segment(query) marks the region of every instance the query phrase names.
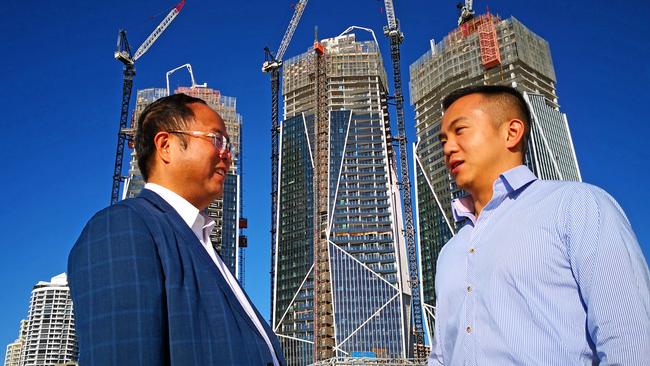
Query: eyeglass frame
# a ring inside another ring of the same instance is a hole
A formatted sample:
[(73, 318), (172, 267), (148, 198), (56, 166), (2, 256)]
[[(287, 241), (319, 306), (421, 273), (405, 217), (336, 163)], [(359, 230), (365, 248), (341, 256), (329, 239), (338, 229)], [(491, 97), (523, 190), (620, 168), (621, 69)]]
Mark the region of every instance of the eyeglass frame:
[(177, 130), (169, 131), (167, 133), (171, 133), (187, 135), (193, 137), (209, 137), (213, 145), (219, 152), (219, 156), (222, 158), (228, 157), (232, 161), (233, 146), (229, 138), (220, 133), (215, 133), (198, 131)]

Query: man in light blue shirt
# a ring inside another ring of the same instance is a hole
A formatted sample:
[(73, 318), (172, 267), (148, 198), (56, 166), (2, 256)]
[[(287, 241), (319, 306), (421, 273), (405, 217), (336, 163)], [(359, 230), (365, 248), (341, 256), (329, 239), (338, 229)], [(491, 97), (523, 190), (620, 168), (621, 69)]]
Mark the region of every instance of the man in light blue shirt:
[(530, 112), (521, 94), (512, 88), (501, 86), (479, 86), (458, 90), (444, 100), (440, 136), (447, 166), (459, 187), (470, 195), (452, 202), (454, 217), (463, 227), (443, 248), (438, 259), (435, 286), (437, 299), (435, 333), (428, 365), (650, 365), (650, 274), (636, 237), (622, 210), (613, 198), (597, 187), (582, 183), (538, 180), (526, 166), (522, 165), (530, 131)]

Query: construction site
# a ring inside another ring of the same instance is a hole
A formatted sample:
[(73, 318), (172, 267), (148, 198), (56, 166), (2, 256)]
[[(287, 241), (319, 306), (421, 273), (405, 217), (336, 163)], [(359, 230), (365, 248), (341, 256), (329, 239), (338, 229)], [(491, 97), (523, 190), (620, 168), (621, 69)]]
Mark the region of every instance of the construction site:
[[(384, 35), (390, 39), (394, 95), (388, 93), (388, 80), (378, 41), (373, 30), (353, 25), (335, 37), (320, 39), (316, 33), (313, 46), (306, 52), (283, 61), (282, 59), (307, 3), (302, 0), (297, 6), (278, 50), (274, 55), (267, 47), (263, 71), (270, 73), (272, 100), (272, 264), (271, 283), (272, 327), (280, 339), (288, 365), (328, 364), (422, 364), (426, 356), (424, 345), (408, 167), (400, 65), (400, 45), (403, 40), (391, 1), (384, 1), (387, 20)], [(397, 132), (392, 132), (388, 109), (390, 98), (396, 106)], [(280, 73), (282, 77), (283, 121), (279, 120), (279, 87)], [(370, 40), (360, 41), (360, 35)]]
[[(384, 0), (386, 23), (383, 31), (390, 48), (389, 74), (374, 30), (353, 25), (338, 35), (320, 39), (316, 30), (313, 43), (303, 53), (283, 59), (308, 3), (302, 0), (295, 5), (293, 15), (276, 52), (266, 48), (262, 71), (270, 75), (271, 95), (271, 191), (271, 250), (270, 323), (282, 345), (288, 365), (423, 365), (433, 338), (435, 314), (435, 262), (441, 247), (456, 232), (449, 210), (451, 200), (463, 194), (447, 173), (437, 135), (442, 114), (441, 99), (451, 91), (464, 86), (484, 84), (508, 84), (524, 91), (535, 118), (527, 164), (542, 178), (581, 180), (565, 115), (560, 113), (555, 88), (555, 75), (547, 43), (514, 18), (506, 20), (488, 13), (474, 17), (471, 0), (461, 5), (458, 26), (437, 44), (432, 39), (429, 50), (410, 66), (410, 97), (416, 113), (417, 143), (413, 145), (414, 197), (413, 201), (400, 62), (400, 48), (404, 38), (391, 0)], [(236, 100), (204, 85), (195, 85), (191, 67), (192, 85), (173, 91), (201, 98), (222, 115), (235, 147), (235, 162), (229, 172), (223, 199), (213, 202), (207, 211), (218, 224), (211, 237), (214, 246), (243, 284), (246, 219), (242, 219), (242, 117), (236, 112)], [(132, 57), (124, 30), (120, 32), (115, 57), (124, 63), (123, 97), (111, 203), (117, 202), (123, 181), (122, 199), (135, 196), (144, 183), (137, 169), (137, 158), (133, 152), (128, 176), (121, 176), (124, 147), (131, 142), (136, 126), (127, 124), (135, 61), (146, 52), (183, 7), (184, 0), (175, 7)], [(168, 89), (139, 89), (131, 121), (135, 121), (146, 105), (172, 91)], [(389, 75), (394, 89), (389, 91)]]

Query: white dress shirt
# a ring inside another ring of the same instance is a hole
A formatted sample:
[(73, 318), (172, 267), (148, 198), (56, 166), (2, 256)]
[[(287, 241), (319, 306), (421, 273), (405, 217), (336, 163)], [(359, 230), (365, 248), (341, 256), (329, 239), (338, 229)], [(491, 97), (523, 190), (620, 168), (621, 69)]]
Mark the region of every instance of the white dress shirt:
[(279, 362), (276, 355), (271, 342), (252, 306), (246, 297), (238, 282), (226, 265), (216, 253), (211, 243), (209, 236), (211, 232), (216, 224), (211, 218), (204, 214), (181, 196), (170, 190), (154, 183), (146, 183), (144, 188), (154, 192), (160, 196), (177, 211), (185, 223), (189, 226), (211, 258), (234, 293), (242, 306), (251, 319), (269, 347), (275, 366), (279, 366)]

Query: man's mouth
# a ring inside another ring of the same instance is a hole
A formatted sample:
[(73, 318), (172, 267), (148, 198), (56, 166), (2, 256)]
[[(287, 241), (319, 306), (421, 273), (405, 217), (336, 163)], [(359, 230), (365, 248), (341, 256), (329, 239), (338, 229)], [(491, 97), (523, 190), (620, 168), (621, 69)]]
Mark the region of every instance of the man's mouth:
[(221, 176), (225, 176), (226, 175), (226, 171), (223, 169), (216, 169), (215, 173), (221, 175)]
[(456, 161), (451, 161), (449, 164), (449, 169), (452, 174), (457, 174), (459, 167), (465, 162), (461, 160), (454, 160)]

